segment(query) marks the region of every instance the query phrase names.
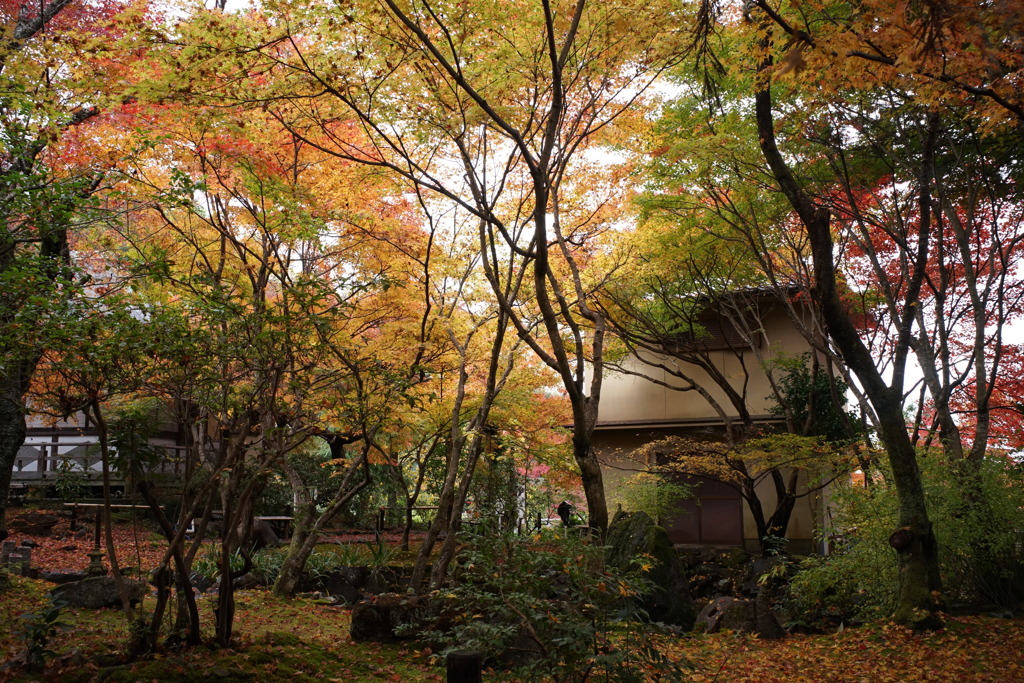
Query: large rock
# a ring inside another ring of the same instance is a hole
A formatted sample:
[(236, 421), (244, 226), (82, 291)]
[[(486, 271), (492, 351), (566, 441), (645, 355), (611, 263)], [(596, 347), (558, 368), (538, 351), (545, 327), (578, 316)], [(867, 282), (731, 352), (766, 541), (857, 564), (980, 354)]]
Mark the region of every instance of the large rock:
[(11, 541), (4, 541), (0, 553), (0, 565), (7, 567), (8, 571), (21, 576), (31, 576), (31, 548), (19, 546), (17, 546)]
[(352, 567), (340, 567), (320, 577), (313, 583), (315, 587), (326, 592), (331, 596), (348, 604), (354, 604), (364, 597), (364, 591), (370, 572), (368, 567), (350, 566)]
[(706, 605), (697, 617), (695, 629), (708, 633), (713, 633), (723, 630), (755, 634), (764, 639), (780, 639), (787, 635), (771, 608), (767, 600), (761, 597), (746, 599), (727, 597), (721, 597)]
[(43, 513), (26, 513), (15, 518), (10, 522), (9, 527), (12, 532), (25, 534), (31, 536), (48, 537), (51, 535), (53, 527), (59, 522), (59, 518), (54, 515)]
[[(59, 585), (50, 591), (54, 603), (62, 603), (71, 608), (77, 608), (96, 609), (108, 607), (120, 607), (121, 603), (115, 585), (113, 577), (92, 577), (76, 582)], [(138, 604), (149, 591), (147, 585), (142, 582), (125, 579), (128, 587), (129, 598), (132, 604)]]
[(425, 596), (385, 594), (357, 604), (352, 608), (350, 635), (353, 641), (390, 642), (412, 637), (412, 633), (400, 632), (400, 627), (416, 627), (437, 618), (439, 611), (438, 605)]
[(260, 519), (254, 519), (252, 527), (252, 542), (254, 551), (269, 547), (275, 548), (281, 546), (282, 544), (278, 536), (268, 521)]
[(608, 547), (606, 559), (608, 565), (621, 571), (632, 571), (634, 559), (642, 555), (650, 556), (654, 561), (654, 567), (645, 575), (652, 582), (652, 589), (640, 595), (640, 603), (652, 621), (689, 628), (693, 626), (697, 612), (681, 562), (665, 529), (654, 524), (649, 515), (642, 511), (633, 513), (618, 512), (608, 530), (606, 541)]
[(84, 580), (88, 575), (84, 572), (40, 572), (39, 577), (41, 579), (56, 584), (65, 584)]

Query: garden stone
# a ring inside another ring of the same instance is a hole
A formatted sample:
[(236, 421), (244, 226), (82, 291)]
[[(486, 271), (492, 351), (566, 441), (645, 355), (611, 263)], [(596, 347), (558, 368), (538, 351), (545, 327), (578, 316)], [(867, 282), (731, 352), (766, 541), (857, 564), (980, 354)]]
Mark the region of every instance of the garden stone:
[(609, 546), (606, 557), (607, 564), (622, 571), (631, 571), (633, 559), (641, 555), (650, 555), (656, 564), (645, 576), (652, 582), (653, 588), (640, 596), (640, 603), (652, 621), (678, 626), (688, 629), (693, 626), (697, 609), (689, 590), (688, 582), (673, 544), (664, 528), (655, 525), (649, 516), (643, 511), (632, 513), (617, 513), (608, 530), (605, 544)]
[(254, 550), (259, 550), (268, 547), (276, 548), (282, 545), (278, 536), (270, 524), (266, 520), (254, 519), (252, 529), (252, 542), (254, 546)]
[[(89, 577), (81, 581), (59, 585), (50, 591), (54, 602), (63, 603), (73, 608), (97, 609), (107, 607), (119, 607), (121, 603), (115, 585), (113, 577)], [(145, 582), (126, 580), (130, 600), (132, 604), (137, 604), (150, 592)]]
[(415, 627), (424, 623), (438, 613), (427, 598), (423, 596), (390, 594), (377, 596), (370, 600), (360, 602), (352, 608), (350, 636), (355, 641), (392, 642), (409, 638), (412, 634), (407, 635), (397, 633), (400, 626), (411, 625)]
[(59, 518), (54, 515), (42, 513), (27, 513), (14, 518), (10, 523), (10, 530), (17, 533), (21, 533), (32, 536), (47, 537), (51, 535), (53, 527), (59, 522)]
[(205, 593), (210, 587), (212, 583), (210, 579), (203, 575), (198, 573), (193, 573), (190, 577), (190, 584), (201, 593)]
[(363, 589), (366, 585), (370, 573), (368, 567), (341, 567), (319, 578), (317, 584), (328, 594), (349, 604), (354, 604), (363, 597)]
[(730, 597), (721, 597), (705, 606), (696, 619), (695, 630), (713, 634), (722, 630), (755, 634), (762, 639), (783, 639), (787, 634), (778, 621), (767, 600), (762, 598), (748, 599), (741, 599)]
[(253, 573), (250, 572), (234, 578), (232, 581), (233, 588), (238, 589), (246, 589), (254, 587), (260, 584), (260, 579)]
[(779, 556), (772, 556), (768, 557), (758, 557), (750, 564), (741, 586), (740, 589), (744, 595), (755, 596), (761, 594), (763, 587), (761, 583), (761, 577), (767, 574), (780, 564), (784, 564), (783, 558)]
[(15, 546), (12, 541), (5, 541), (0, 552), (0, 565), (6, 566), (11, 573), (25, 577), (35, 578), (34, 574), (35, 570), (31, 566), (31, 561), (32, 549), (27, 547)]
[(84, 572), (41, 572), (39, 578), (46, 581), (56, 584), (65, 584), (85, 580), (87, 577)]
[(377, 594), (386, 593), (395, 589), (400, 577), (400, 573), (395, 569), (391, 567), (379, 567), (370, 571), (366, 582), (365, 589), (366, 593), (371, 594)]
[(719, 629), (719, 622), (722, 616), (735, 600), (735, 598), (729, 597), (721, 597), (712, 601), (703, 607), (696, 617), (693, 630), (697, 632), (706, 633), (716, 633)]
[(753, 555), (741, 548), (735, 548), (723, 553), (719, 561), (722, 567), (730, 569), (736, 569), (741, 567), (751, 561)]
[(690, 550), (683, 549), (676, 552), (684, 569), (689, 572), (696, 570), (696, 568), (702, 564), (700, 553)]
[(700, 562), (707, 564), (719, 564), (719, 552), (714, 549), (705, 549), (700, 554)]

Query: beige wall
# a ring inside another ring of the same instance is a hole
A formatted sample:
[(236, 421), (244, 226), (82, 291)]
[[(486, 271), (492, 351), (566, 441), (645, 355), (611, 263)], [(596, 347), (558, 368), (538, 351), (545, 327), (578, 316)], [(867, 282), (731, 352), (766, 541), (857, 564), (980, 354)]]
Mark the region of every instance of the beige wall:
[[(717, 413), (697, 391), (680, 391), (656, 383), (663, 382), (680, 387), (681, 381), (668, 372), (633, 356), (624, 363), (629, 370), (647, 375), (656, 381), (633, 375), (609, 371), (604, 380), (598, 423), (664, 422), (718, 419)], [(795, 355), (807, 350), (807, 344), (781, 309), (767, 314), (763, 321), (764, 341), (758, 349), (745, 352), (742, 361), (731, 350), (711, 351), (712, 358), (730, 379), (732, 386), (740, 392), (745, 388), (747, 404), (754, 415), (766, 414), (769, 404), (766, 399), (771, 393), (768, 377), (763, 370), (764, 364), (771, 364), (782, 353)], [(682, 369), (710, 393), (729, 414), (735, 414), (722, 392), (704, 372), (693, 366), (687, 366)], [(684, 365), (670, 358), (646, 356), (654, 363)]]
[[(632, 451), (644, 443), (669, 435), (703, 436), (707, 438), (721, 438), (721, 419), (709, 403), (696, 391), (678, 391), (641, 377), (610, 371), (604, 382), (594, 447), (602, 464), (610, 513), (614, 514), (622, 482), (644, 468), (644, 463), (633, 460)], [(744, 391), (751, 414), (760, 420), (768, 420), (770, 384), (763, 368), (779, 358), (779, 354), (798, 355), (808, 349), (808, 345), (780, 308), (767, 314), (763, 320), (764, 341), (756, 351), (747, 351), (741, 361), (732, 351), (712, 351), (713, 357), (725, 371), (736, 391)], [(804, 553), (815, 550), (814, 532), (820, 522), (824, 506), (819, 493), (798, 500), (788, 530), (791, 551)], [(668, 373), (634, 357), (627, 367), (631, 370), (643, 373), (658, 381), (679, 387), (680, 381)], [(742, 544), (754, 551), (759, 547), (754, 519), (747, 505), (742, 502)], [(736, 414), (722, 393), (705, 373), (691, 366), (685, 370), (697, 382), (703, 384), (730, 415)], [(776, 495), (771, 481), (764, 481), (757, 490), (767, 516), (774, 508)], [(654, 362), (673, 363), (673, 359), (657, 358)]]

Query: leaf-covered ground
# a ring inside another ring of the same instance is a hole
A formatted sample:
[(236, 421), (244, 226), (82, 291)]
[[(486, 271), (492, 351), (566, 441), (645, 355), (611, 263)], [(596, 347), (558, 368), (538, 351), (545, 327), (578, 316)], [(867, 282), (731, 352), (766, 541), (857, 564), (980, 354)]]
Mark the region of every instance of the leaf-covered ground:
[(779, 642), (766, 642), (735, 634), (691, 637), (668, 645), (670, 652), (690, 659), (696, 666), (691, 680), (702, 682), (772, 683), (777, 682), (878, 683), (915, 681), (1000, 682), (1024, 681), (1024, 621), (978, 616), (948, 618), (946, 630), (926, 635), (915, 635), (907, 629), (890, 624), (874, 624), (834, 634), (816, 636), (796, 635)]
[[(18, 670), (0, 670), (0, 681), (139, 681), (184, 682), (202, 680), (235, 681), (442, 681), (445, 670), (414, 646), (353, 643), (348, 636), (350, 610), (299, 599), (288, 601), (276, 599), (262, 591), (239, 592), (238, 647), (224, 650), (202, 648), (181, 652), (168, 652), (142, 662), (126, 663), (117, 654), (127, 635), (123, 617), (117, 610), (66, 610), (60, 619), (67, 624), (51, 647), (57, 652), (44, 674), (34, 676)], [(778, 681), (874, 683), (912, 681), (1001, 682), (1024, 681), (1021, 658), (1024, 647), (1024, 621), (975, 616), (951, 618), (947, 630), (922, 637), (885, 623), (822, 636), (794, 636), (782, 642), (765, 642), (734, 634), (669, 638), (662, 643), (668, 653), (693, 665), (690, 680), (704, 682), (768, 683)], [(16, 634), (20, 614), (43, 608), (48, 584), (16, 578), (16, 589), (0, 598), (0, 623), (12, 626), (0, 635), (0, 650), (6, 660), (15, 657), (23, 647)], [(517, 677), (490, 671), (486, 680), (515, 681)], [(209, 602), (203, 615), (211, 614)], [(212, 632), (212, 619), (206, 626)]]
[[(415, 645), (385, 645), (354, 643), (349, 638), (350, 610), (302, 599), (278, 600), (264, 591), (238, 592), (237, 647), (224, 650), (200, 648), (189, 651), (163, 653), (149, 660), (130, 663), (122, 660), (119, 653), (128, 636), (124, 618), (118, 610), (65, 610), (60, 617), (65, 626), (49, 646), (55, 652), (44, 674), (32, 675), (13, 667), (0, 668), (0, 681), (201, 681), (443, 681), (445, 672), (428, 651), (419, 651)], [(949, 618), (945, 631), (921, 636), (890, 624), (877, 624), (828, 635), (791, 637), (781, 642), (765, 642), (732, 633), (664, 638), (663, 649), (673, 658), (690, 664), (690, 680), (701, 682), (769, 683), (773, 681), (807, 681), (831, 683), (883, 683), (891, 681), (1023, 682), (1024, 620), (974, 616)], [(35, 613), (47, 606), (48, 583), (15, 577), (13, 589), (0, 594), (0, 661), (13, 662), (24, 649), (21, 615)], [(32, 563), (49, 571), (83, 569), (90, 540), (65, 537), (37, 540)], [(142, 527), (122, 525), (116, 533), (125, 562), (147, 568), (160, 558), (162, 542)], [(200, 604), (207, 634), (213, 631), (212, 601), (202, 597)], [(517, 677), (490, 671), (484, 680), (515, 681)]]
[[(70, 519), (62, 516), (49, 537), (41, 537), (12, 532), (7, 540), (19, 545), (24, 541), (37, 546), (32, 549), (32, 566), (47, 572), (76, 572), (85, 571), (89, 563), (88, 552), (93, 548), (95, 540), (94, 524), (91, 520), (79, 521), (75, 530), (71, 530)], [(112, 527), (120, 567), (138, 568), (145, 572), (156, 566), (163, 557), (167, 542), (145, 522), (122, 519)], [(371, 532), (350, 531), (343, 533), (332, 533), (324, 536), (323, 543), (331, 545), (353, 545), (360, 549), (367, 543), (375, 541), (376, 536)], [(385, 547), (396, 548), (401, 542), (401, 533), (384, 533)], [(413, 532), (412, 537), (414, 545), (422, 533)], [(105, 536), (101, 541), (102, 550), (106, 548)], [(8, 521), (19, 514), (12, 511)]]

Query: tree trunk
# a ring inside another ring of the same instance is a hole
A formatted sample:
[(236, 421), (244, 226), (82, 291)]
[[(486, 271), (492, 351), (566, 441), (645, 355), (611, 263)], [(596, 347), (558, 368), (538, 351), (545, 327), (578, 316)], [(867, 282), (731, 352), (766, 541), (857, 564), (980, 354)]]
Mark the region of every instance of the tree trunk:
[(289, 597), (294, 595), (301, 580), (305, 564), (315, 547), (318, 534), (295, 530), (294, 529), (285, 560), (282, 564), (272, 589), (273, 593), (278, 596)]
[(573, 438), (574, 456), (581, 472), (581, 477), (588, 508), (588, 523), (591, 528), (597, 530), (603, 536), (608, 527), (609, 523), (603, 476), (600, 464), (593, 450), (592, 435), (579, 428)]
[[(184, 626), (186, 631), (186, 643), (191, 646), (199, 645), (200, 641), (200, 626), (198, 610), (192, 588), (188, 565), (186, 564), (182, 550), (185, 534), (177, 535), (152, 492), (147, 482), (141, 482), (138, 488), (143, 498), (150, 507), (168, 543), (175, 568), (175, 584), (178, 595), (178, 600), (184, 603), (187, 622)], [(162, 609), (155, 609), (151, 626), (154, 643), (158, 634), (162, 620)], [(158, 600), (165, 602), (169, 588), (163, 580), (158, 590)], [(167, 567), (165, 559), (158, 568), (158, 573), (166, 575)]]
[(482, 448), (480, 432), (478, 429), (470, 441), (461, 483), (453, 498), (451, 508), (448, 517), (447, 534), (439, 554), (432, 567), (430, 582), (430, 587), (434, 589), (440, 588), (447, 574), (448, 568), (456, 553), (458, 535), (461, 528), (462, 516), (472, 479)]
[(0, 375), (0, 540), (7, 538), (6, 513), (14, 466), (18, 452), (24, 444), (26, 433), (26, 419), (23, 401), (23, 383), (20, 376), (4, 373)]
[(791, 473), (787, 482), (782, 473), (777, 469), (772, 469), (771, 476), (776, 490), (776, 506), (767, 523), (767, 535), (785, 538), (790, 520), (796, 503), (796, 492), (799, 480), (799, 470), (795, 470)]
[[(829, 211), (817, 206), (801, 186), (779, 150), (776, 142), (770, 81), (771, 57), (767, 54), (758, 67), (759, 86), (755, 94), (755, 111), (760, 147), (773, 175), (806, 229), (812, 250), (816, 300), (822, 311), (830, 338), (834, 341), (845, 362), (856, 374), (878, 418), (880, 435), (891, 465), (899, 503), (899, 527), (890, 542), (897, 551), (901, 579), (894, 616), (899, 622), (917, 629), (939, 628), (942, 623), (935, 611), (940, 588), (937, 545), (927, 512), (921, 477), (914, 449), (909, 436), (900, 398), (883, 380), (838, 295)], [(766, 39), (761, 46), (767, 52), (769, 43)]]
[[(332, 502), (322, 514), (311, 523), (313, 512), (312, 504), (308, 501), (307, 511), (296, 520), (287, 555), (273, 586), (273, 593), (282, 596), (293, 596), (301, 579), (306, 562), (314, 550), (323, 530), (345, 507), (358, 493), (371, 483), (371, 476), (369, 466), (369, 435), (360, 456), (351, 463)], [(358, 483), (352, 483), (356, 475), (361, 469), (365, 475)], [(301, 481), (293, 470), (294, 475), (293, 486)]]

